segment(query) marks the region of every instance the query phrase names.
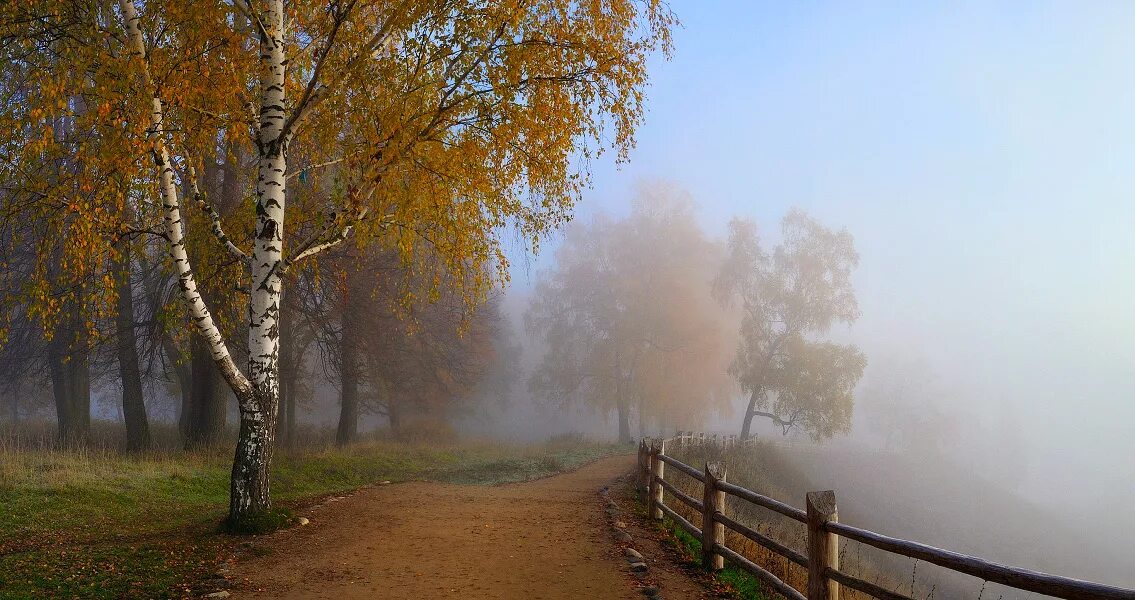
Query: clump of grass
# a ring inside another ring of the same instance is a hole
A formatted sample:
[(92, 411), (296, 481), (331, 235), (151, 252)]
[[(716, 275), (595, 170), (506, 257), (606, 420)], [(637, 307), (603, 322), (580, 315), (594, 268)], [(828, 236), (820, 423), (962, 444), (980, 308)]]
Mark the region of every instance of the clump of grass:
[(285, 507), (273, 507), (267, 510), (255, 512), (238, 520), (227, 519), (223, 521), (219, 531), (236, 535), (259, 535), (273, 532), (282, 529), (295, 522), (295, 516), (292, 510)]

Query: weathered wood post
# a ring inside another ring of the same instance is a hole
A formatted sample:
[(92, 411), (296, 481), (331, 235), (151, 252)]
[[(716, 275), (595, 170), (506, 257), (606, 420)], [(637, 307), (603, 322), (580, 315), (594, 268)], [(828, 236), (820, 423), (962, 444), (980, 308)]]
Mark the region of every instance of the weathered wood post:
[(652, 446), (650, 454), (650, 465), (651, 469), (649, 497), (650, 497), (649, 510), (650, 516), (656, 520), (663, 520), (663, 512), (661, 508), (664, 490), (659, 482), (664, 477), (665, 463), (659, 458), (665, 454), (665, 440), (658, 440), (657, 445)]
[(828, 522), (838, 522), (837, 509), (834, 491), (808, 492), (806, 496), (808, 568), (808, 600), (839, 600), (839, 584), (826, 576), (827, 569), (839, 569), (838, 538), (834, 533), (826, 532), (823, 525)]
[(636, 491), (641, 501), (646, 502), (649, 478), (649, 459), (647, 443), (645, 438), (640, 440), (638, 448), (637, 460), (636, 483)]
[(714, 516), (725, 513), (725, 492), (717, 488), (717, 482), (726, 480), (726, 472), (723, 464), (711, 465), (707, 462), (704, 469), (705, 479), (703, 491), (702, 541), (702, 563), (704, 567), (712, 571), (721, 570), (724, 566), (724, 557), (713, 551), (714, 544), (725, 545), (725, 530), (724, 525), (716, 520)]

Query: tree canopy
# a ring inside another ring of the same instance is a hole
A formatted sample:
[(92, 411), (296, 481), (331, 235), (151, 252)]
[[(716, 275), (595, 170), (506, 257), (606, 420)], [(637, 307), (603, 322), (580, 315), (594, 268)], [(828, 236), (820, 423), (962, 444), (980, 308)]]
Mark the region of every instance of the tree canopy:
[(749, 396), (742, 429), (742, 437), (750, 436), (753, 417), (765, 417), (787, 432), (798, 427), (819, 440), (850, 429), (854, 390), (867, 362), (857, 347), (819, 340), (837, 323), (853, 323), (859, 314), (850, 276), (859, 259), (849, 232), (831, 231), (797, 209), (792, 211), (782, 220), (782, 242), (768, 254), (761, 246), (754, 222), (737, 218), (731, 222), (727, 256), (714, 283), (716, 296), (725, 304), (739, 302), (742, 312), (739, 344), (729, 371)]
[(572, 225), (556, 257), (556, 265), (541, 276), (525, 320), (528, 327), (545, 345), (545, 355), (529, 381), (532, 392), (563, 402), (582, 402), (606, 414), (617, 414), (620, 439), (629, 440), (632, 419), (637, 417), (640, 433), (649, 427), (667, 430), (700, 425), (707, 416), (727, 406), (731, 385), (724, 371), (733, 338), (724, 316), (710, 295), (710, 277), (720, 257), (720, 248), (701, 230), (689, 196), (664, 186), (641, 188), (628, 216), (619, 220), (600, 214), (589, 223)]

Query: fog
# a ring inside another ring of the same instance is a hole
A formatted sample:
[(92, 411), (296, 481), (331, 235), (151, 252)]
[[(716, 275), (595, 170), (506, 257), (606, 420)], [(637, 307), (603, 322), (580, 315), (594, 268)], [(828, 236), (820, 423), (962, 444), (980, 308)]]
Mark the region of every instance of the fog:
[[(370, 350), (381, 367), (362, 380), (361, 430), (394, 429), (400, 394), (418, 393), (412, 408), (468, 437), (527, 442), (572, 433), (608, 440), (693, 430), (739, 434), (752, 390), (735, 368), (748, 301), (770, 290), (768, 282), (722, 281), (738, 253), (735, 237), (750, 224), (770, 272), (792, 262), (798, 237), (831, 245), (832, 273), (845, 267), (855, 301), (801, 327), (800, 371), (816, 374), (812, 394), (847, 408), (811, 421), (786, 412), (752, 421), (755, 438), (775, 442), (791, 503), (800, 506), (804, 489), (836, 489), (848, 523), (1016, 565), (1135, 588), (1135, 574), (1124, 568), (1135, 555), (1135, 311), (1135, 36), (1135, 3), (843, 3), (675, 2), (681, 23), (672, 60), (654, 59), (646, 118), (628, 163), (594, 160), (590, 190), (574, 210), (573, 221), (531, 253), (526, 241), (506, 244), (511, 282), (489, 294), (492, 313), (473, 343), (455, 333), (466, 318), (464, 298), (449, 298), (425, 343), (398, 323), (366, 324), (424, 355), (434, 340), (451, 351), (396, 388), (392, 352), (380, 338)], [(303, 426), (334, 428), (342, 394), (326, 349), (310, 339), (295, 364), (308, 363), (310, 380), (299, 401)], [(178, 419), (177, 388), (168, 376), (147, 388), (147, 408), (158, 423)], [(113, 376), (95, 382), (95, 418), (122, 420)], [(21, 392), (33, 399), (12, 414), (42, 418), (51, 413), (47, 389)], [(326, 335), (333, 340), (361, 322), (343, 308)], [(460, 386), (450, 367), (469, 354), (477, 357)], [(839, 274), (823, 273), (834, 305), (840, 301)], [(769, 322), (783, 323), (778, 307), (761, 306)], [(228, 425), (238, 422), (235, 403), (228, 397)], [(634, 344), (604, 344), (619, 335)], [(790, 393), (770, 394), (770, 406)], [(855, 250), (843, 253), (844, 234)]]
[[(852, 432), (827, 444), (888, 448), (882, 424), (925, 430), (940, 438), (940, 448), (919, 448), (921, 469), (940, 463), (969, 471), (1043, 508), (1099, 547), (1123, 543), (1121, 556), (1132, 556), (1135, 489), (1134, 383), (1135, 321), (1128, 306), (1135, 290), (1134, 204), (1135, 118), (1132, 114), (1135, 7), (1121, 3), (1012, 6), (961, 2), (935, 7), (894, 3), (834, 6), (703, 5), (678, 2), (675, 7), (684, 20), (673, 62), (658, 62), (648, 118), (632, 161), (620, 169), (599, 167), (593, 191), (578, 212), (625, 214), (637, 185), (662, 178), (693, 194), (703, 228), (722, 239), (730, 216), (753, 217), (768, 235), (791, 206), (801, 207), (827, 226), (848, 228), (861, 258), (853, 277), (862, 317), (850, 327), (836, 327), (832, 337), (860, 346), (869, 364), (856, 392)], [(910, 379), (908, 417), (934, 415), (930, 422), (908, 422), (872, 409), (870, 394)], [(554, 263), (554, 242), (531, 261), (517, 255), (510, 297), (521, 305), (543, 269)], [(713, 431), (737, 432), (741, 397), (733, 409), (700, 426)], [(548, 429), (581, 427), (583, 421), (547, 416)], [(1046, 550), (1052, 559), (1073, 553), (1054, 538)], [(1131, 576), (1113, 572), (1112, 582), (1132, 584)], [(766, 426), (758, 435), (779, 436), (779, 429)]]

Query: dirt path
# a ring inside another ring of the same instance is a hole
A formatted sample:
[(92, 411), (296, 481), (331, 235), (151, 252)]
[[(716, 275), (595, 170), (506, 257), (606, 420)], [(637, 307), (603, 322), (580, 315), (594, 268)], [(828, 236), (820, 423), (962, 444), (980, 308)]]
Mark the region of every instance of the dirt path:
[[(489, 487), (416, 482), (369, 488), (337, 501), (326, 503), (305, 513), (312, 524), (258, 539), (230, 575), (240, 584), (233, 591), (233, 598), (409, 598), (523, 598), (527, 599), (642, 598), (614, 540), (597, 490), (632, 468), (634, 457), (616, 457), (599, 461), (570, 473), (532, 482)], [(669, 587), (666, 598), (700, 597), (700, 591), (692, 585), (685, 591)]]

